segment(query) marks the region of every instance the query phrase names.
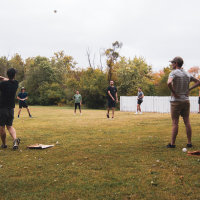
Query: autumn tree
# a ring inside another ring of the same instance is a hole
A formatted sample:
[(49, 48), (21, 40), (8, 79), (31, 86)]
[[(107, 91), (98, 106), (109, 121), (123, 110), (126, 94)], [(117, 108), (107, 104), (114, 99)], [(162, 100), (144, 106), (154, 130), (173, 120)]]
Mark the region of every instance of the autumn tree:
[(123, 45), (123, 44), (118, 42), (117, 40), (115, 43), (112, 43), (112, 48), (107, 49), (104, 54), (107, 58), (106, 63), (107, 63), (108, 71), (108, 82), (110, 82), (110, 80), (114, 80), (113, 75), (113, 68), (115, 63), (119, 57), (120, 55), (119, 56), (119, 51)]
[[(116, 67), (116, 72), (117, 80), (118, 90), (119, 94), (124, 96), (129, 95), (137, 95), (138, 87), (142, 87), (143, 92), (144, 91), (148, 91), (150, 82), (149, 81), (149, 74), (151, 71), (151, 66), (147, 65), (147, 64), (144, 58), (140, 57), (140, 58), (135, 57), (133, 60), (129, 59), (128, 60), (124, 57), (121, 57), (121, 60), (117, 63), (118, 67)], [(154, 89), (152, 88), (151, 88), (152, 90)]]

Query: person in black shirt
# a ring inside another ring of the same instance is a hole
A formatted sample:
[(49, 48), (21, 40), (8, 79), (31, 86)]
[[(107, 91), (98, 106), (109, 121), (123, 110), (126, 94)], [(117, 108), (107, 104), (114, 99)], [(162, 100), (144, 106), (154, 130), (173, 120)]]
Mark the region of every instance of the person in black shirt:
[(8, 79), (1, 76), (0, 77), (0, 81), (2, 81), (0, 84), (0, 94), (1, 92), (0, 99), (0, 135), (2, 142), (3, 143), (1, 147), (3, 148), (7, 148), (6, 141), (6, 136), (5, 127), (6, 125), (7, 129), (9, 132), (14, 141), (13, 144), (13, 149), (18, 149), (19, 143), (20, 143), (20, 139), (18, 138), (16, 138), (16, 132), (12, 125), (14, 117), (15, 99), (16, 92), (18, 88), (18, 81), (14, 80), (15, 76), (17, 72), (15, 69), (12, 68), (7, 71)]
[(18, 119), (22, 108), (22, 107), (26, 108), (30, 118), (34, 118), (33, 117), (30, 113), (29, 107), (28, 106), (26, 102), (26, 100), (28, 97), (27, 93), (24, 91), (26, 90), (23, 86), (21, 89), (21, 92), (17, 95), (17, 99), (19, 99), (19, 104)]
[(118, 103), (117, 90), (116, 86), (115, 88), (114, 85), (114, 81), (111, 80), (110, 82), (110, 86), (107, 88), (108, 98), (108, 105), (107, 114), (107, 118), (109, 118), (109, 111), (112, 106), (112, 118), (114, 118), (114, 114), (116, 103)]

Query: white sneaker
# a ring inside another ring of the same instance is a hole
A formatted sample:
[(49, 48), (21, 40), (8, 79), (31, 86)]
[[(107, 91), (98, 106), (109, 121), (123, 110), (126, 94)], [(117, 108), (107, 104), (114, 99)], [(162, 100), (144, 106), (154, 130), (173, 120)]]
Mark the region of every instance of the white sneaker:
[(134, 113), (137, 114), (138, 114), (138, 112)]
[(82, 115), (82, 113), (79, 114)]
[(141, 114), (142, 114), (142, 112), (138, 113)]
[(74, 115), (76, 115), (75, 112)]

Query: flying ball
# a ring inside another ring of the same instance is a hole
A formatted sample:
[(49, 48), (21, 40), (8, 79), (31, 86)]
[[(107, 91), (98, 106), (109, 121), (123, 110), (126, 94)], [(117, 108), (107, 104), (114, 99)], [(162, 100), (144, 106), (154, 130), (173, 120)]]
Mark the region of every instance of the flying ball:
[(187, 152), (187, 149), (185, 148), (182, 149), (183, 152)]
[(54, 10), (54, 13), (57, 13), (57, 10)]

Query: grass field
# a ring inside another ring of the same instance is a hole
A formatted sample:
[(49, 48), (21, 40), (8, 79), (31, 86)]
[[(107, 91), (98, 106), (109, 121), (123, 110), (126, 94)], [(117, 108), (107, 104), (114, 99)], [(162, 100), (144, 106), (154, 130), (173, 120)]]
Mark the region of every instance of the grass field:
[[(12, 150), (12, 138), (7, 134), (7, 149), (1, 149), (0, 154), (0, 199), (77, 199), (82, 200), (91, 199), (171, 199), (200, 199), (200, 175), (199, 171), (200, 163), (199, 161), (200, 157), (192, 157), (182, 152), (182, 148), (186, 146), (187, 141), (183, 122), (180, 119), (179, 131), (175, 149), (168, 149), (164, 147), (170, 142), (171, 136), (171, 121), (170, 114), (146, 113), (137, 116), (133, 113), (116, 111), (115, 115), (115, 119), (106, 119), (106, 110), (83, 110), (83, 115), (73, 115), (73, 110), (63, 107), (38, 107), (34, 106), (30, 108), (33, 119), (29, 118), (25, 109), (23, 109), (19, 120), (16, 118), (18, 109), (15, 110), (15, 115), (14, 126), (21, 141), (19, 150), (15, 151)], [(191, 122), (193, 130), (193, 148), (190, 150), (200, 150), (200, 137), (199, 135), (200, 115), (195, 114), (191, 114)], [(26, 149), (26, 146), (37, 143), (48, 144), (55, 144), (58, 140), (58, 144), (51, 148), (43, 150), (34, 150)]]

